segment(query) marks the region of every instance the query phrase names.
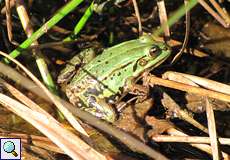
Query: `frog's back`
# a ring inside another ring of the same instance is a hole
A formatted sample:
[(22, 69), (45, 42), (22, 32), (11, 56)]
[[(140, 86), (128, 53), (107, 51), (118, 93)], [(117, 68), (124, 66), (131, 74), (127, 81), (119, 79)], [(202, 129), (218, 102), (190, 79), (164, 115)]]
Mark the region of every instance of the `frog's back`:
[[(143, 50), (147, 47), (149, 47), (147, 49), (153, 45), (155, 41), (149, 36), (145, 35), (147, 36), (142, 36), (141, 38), (128, 41), (119, 44), (104, 50), (104, 51), (87, 64), (81, 68), (79, 74), (73, 78), (72, 82), (78, 82), (85, 79), (88, 75), (90, 75), (95, 78), (96, 76), (99, 81), (103, 81), (111, 73), (118, 68), (120, 68), (129, 63), (131, 62), (129, 61), (134, 61), (139, 58), (143, 54)], [(134, 53), (139, 53), (137, 54), (132, 54)]]

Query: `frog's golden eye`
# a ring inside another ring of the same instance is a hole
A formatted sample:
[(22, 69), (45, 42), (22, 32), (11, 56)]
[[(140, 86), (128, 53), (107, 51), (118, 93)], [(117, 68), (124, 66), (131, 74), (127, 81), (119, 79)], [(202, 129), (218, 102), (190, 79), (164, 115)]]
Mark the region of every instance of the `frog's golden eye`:
[(149, 51), (149, 55), (152, 57), (156, 57), (161, 51), (159, 47), (157, 46), (153, 46)]

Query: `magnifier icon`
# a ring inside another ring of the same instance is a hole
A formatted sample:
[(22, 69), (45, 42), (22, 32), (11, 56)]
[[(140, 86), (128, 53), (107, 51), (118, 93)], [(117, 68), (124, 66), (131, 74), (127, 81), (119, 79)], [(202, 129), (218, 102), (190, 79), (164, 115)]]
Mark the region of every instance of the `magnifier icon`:
[(3, 148), (5, 152), (10, 153), (15, 157), (19, 156), (18, 155), (15, 150), (15, 146), (13, 142), (12, 141), (8, 141), (3, 144)]

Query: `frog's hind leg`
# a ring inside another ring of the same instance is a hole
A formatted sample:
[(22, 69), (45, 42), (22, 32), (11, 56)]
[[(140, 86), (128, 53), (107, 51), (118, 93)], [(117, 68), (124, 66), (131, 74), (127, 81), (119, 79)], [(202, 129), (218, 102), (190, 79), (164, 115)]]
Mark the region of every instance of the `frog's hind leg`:
[(93, 96), (90, 96), (88, 100), (88, 106), (90, 107), (86, 108), (83, 109), (89, 112), (99, 118), (101, 118), (109, 122), (113, 122), (112, 123), (117, 119), (117, 113), (115, 109), (112, 105), (107, 103), (104, 98), (98, 98), (97, 96), (97, 98)]

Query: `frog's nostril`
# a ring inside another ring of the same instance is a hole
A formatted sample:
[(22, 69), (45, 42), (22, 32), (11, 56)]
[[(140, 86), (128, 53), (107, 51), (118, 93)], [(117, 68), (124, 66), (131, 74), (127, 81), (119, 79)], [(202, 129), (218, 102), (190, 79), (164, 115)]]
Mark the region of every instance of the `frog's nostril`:
[(148, 65), (146, 64), (149, 62), (144, 59), (140, 59), (139, 61), (139, 65), (142, 66)]

